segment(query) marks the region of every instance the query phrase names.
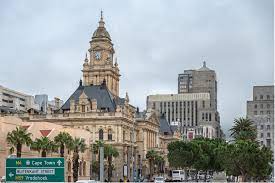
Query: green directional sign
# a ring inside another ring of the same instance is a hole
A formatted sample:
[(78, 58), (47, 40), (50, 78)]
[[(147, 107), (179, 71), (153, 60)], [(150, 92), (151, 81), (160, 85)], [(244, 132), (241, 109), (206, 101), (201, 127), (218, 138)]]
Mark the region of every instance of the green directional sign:
[(12, 159), (6, 159), (6, 181), (9, 182), (64, 182), (64, 158), (16, 158)]

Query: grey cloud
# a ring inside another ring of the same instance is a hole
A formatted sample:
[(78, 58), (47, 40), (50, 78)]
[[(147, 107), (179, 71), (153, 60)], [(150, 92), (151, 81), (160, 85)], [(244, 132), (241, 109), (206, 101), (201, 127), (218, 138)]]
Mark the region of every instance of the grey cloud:
[(81, 76), (81, 70), (85, 53), (88, 49), (91, 36), (97, 26), (100, 10), (103, 9), (106, 26), (113, 40), (121, 72), (121, 97), (127, 90), (133, 105), (145, 108), (146, 96), (153, 93), (177, 93), (177, 75), (187, 69), (195, 69), (200, 67), (204, 58), (209, 67), (216, 70), (218, 78), (218, 96), (222, 127), (226, 130), (230, 128), (235, 117), (244, 116), (246, 112), (246, 101), (251, 98), (253, 85), (264, 85), (273, 83), (273, 0), (262, 1), (254, 0), (221, 0), (149, 1), (143, 0), (121, 1), (52, 1), (1, 1), (0, 12), (0, 84), (29, 94), (46, 93), (52, 98), (57, 95), (65, 101), (76, 87)]

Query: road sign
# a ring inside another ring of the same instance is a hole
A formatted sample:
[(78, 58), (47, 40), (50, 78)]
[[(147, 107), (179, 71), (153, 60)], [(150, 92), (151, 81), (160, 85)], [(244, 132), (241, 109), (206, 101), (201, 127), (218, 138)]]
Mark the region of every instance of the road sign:
[(64, 182), (64, 158), (17, 158), (13, 159), (6, 159), (6, 181), (9, 182)]

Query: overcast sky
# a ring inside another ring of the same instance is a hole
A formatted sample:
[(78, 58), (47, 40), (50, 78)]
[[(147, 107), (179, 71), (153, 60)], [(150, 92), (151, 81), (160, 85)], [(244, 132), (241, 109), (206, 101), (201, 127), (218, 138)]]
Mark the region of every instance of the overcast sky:
[(150, 94), (162, 93), (177, 93), (177, 75), (187, 69), (196, 69), (201, 67), (203, 60), (207, 61), (207, 66), (216, 71), (218, 79), (218, 106), (221, 118), (221, 125), (225, 132), (232, 126), (233, 118), (245, 116), (246, 112), (246, 101), (251, 99), (253, 85), (271, 85), (273, 81), (273, 0), (170, 0), (150, 1), (146, 0), (112, 1), (92, 1), (88, 0), (74, 1), (65, 0), (39, 1), (17, 1), (7, 0), (0, 3), (0, 85), (2, 85), (31, 95), (44, 93), (48, 94), (51, 99), (56, 96), (66, 100), (77, 87), (78, 82), (82, 75), (81, 71), (84, 58), (87, 51), (92, 34), (98, 25), (100, 10), (104, 10), (104, 18), (107, 29), (113, 41), (121, 73), (120, 94), (123, 98), (128, 90), (131, 104), (144, 109), (146, 104), (146, 96)]

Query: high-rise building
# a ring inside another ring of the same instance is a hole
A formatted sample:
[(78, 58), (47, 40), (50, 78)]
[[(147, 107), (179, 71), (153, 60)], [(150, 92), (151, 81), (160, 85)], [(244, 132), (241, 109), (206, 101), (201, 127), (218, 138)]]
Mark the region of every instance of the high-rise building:
[(0, 85), (0, 113), (11, 113), (26, 112), (30, 109), (34, 109), (37, 110), (39, 109), (38, 105), (34, 102), (34, 97), (30, 95), (26, 94), (7, 88)]
[(195, 70), (185, 70), (183, 74), (179, 74), (178, 79), (178, 94), (167, 94), (151, 95), (147, 97), (147, 108), (151, 108), (155, 110), (162, 115), (164, 115), (169, 123), (172, 125), (177, 125), (181, 131), (182, 135), (188, 139), (192, 139), (196, 136), (201, 136), (211, 138), (219, 137), (223, 137), (223, 133), (220, 126), (220, 119), (219, 114), (217, 110), (217, 86), (216, 75), (215, 71), (208, 68), (204, 62), (202, 68)]
[(43, 114), (47, 113), (51, 113), (56, 110), (59, 110), (62, 106), (64, 104), (63, 100), (58, 99), (60, 98), (55, 97), (54, 100), (49, 101), (48, 99), (48, 95), (46, 94), (38, 94), (40, 95), (35, 95), (35, 103), (39, 105), (39, 108), (40, 112), (45, 113)]
[(264, 145), (271, 148), (273, 151), (274, 143), (274, 86), (254, 86), (253, 89), (253, 100), (249, 101), (247, 101), (247, 117), (253, 121), (257, 129), (257, 139), (261, 145)]
[(203, 66), (199, 69), (195, 70), (185, 70), (183, 74), (179, 74), (178, 77), (178, 92), (179, 94), (184, 93), (209, 93), (210, 95), (210, 107), (214, 109), (217, 109), (217, 84), (216, 75), (215, 71), (210, 69), (206, 66), (206, 62), (203, 62)]
[(183, 94), (165, 94), (149, 95), (147, 98), (147, 109), (153, 109), (160, 115), (164, 115), (167, 121), (173, 126), (178, 126), (182, 135), (188, 139), (192, 139), (197, 136), (201, 136), (209, 138), (213, 138), (220, 137), (220, 128), (219, 119), (218, 113), (210, 108), (210, 97), (209, 93), (187, 93)]
[(38, 94), (40, 95), (35, 95), (35, 104), (36, 102), (39, 106), (39, 110), (44, 113), (48, 112), (47, 111), (48, 101), (48, 95), (44, 94)]

